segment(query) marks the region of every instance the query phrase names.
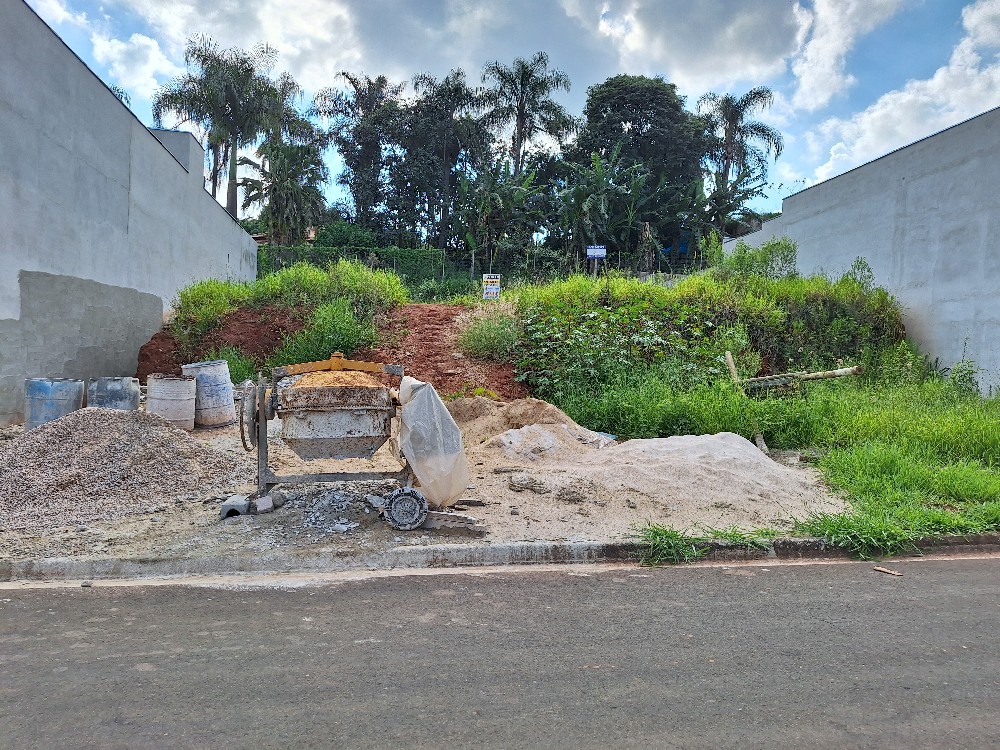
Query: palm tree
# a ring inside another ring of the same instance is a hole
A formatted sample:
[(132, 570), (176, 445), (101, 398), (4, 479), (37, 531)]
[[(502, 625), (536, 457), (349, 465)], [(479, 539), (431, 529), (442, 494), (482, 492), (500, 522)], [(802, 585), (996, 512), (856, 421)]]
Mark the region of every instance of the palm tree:
[(545, 133), (555, 138), (562, 138), (573, 129), (574, 121), (564, 108), (551, 99), (550, 94), (559, 90), (570, 91), (570, 80), (563, 71), (548, 68), (549, 58), (544, 52), (538, 52), (529, 60), (517, 57), (510, 68), (497, 61), (486, 64), (482, 74), (483, 83), (492, 82), (492, 87), (483, 92), (483, 104), (490, 109), (484, 118), (489, 127), (504, 128), (512, 124), (510, 152), (514, 176), (518, 176), (523, 169), (525, 148), (537, 134)]
[(240, 184), (244, 189), (243, 210), (254, 204), (262, 204), (261, 218), (268, 226), (269, 241), (279, 245), (292, 244), (302, 239), (306, 229), (320, 218), (325, 208), (325, 201), (320, 186), (327, 180), (328, 172), (322, 157), (322, 147), (317, 144), (298, 144), (267, 141), (256, 151), (261, 160), (257, 162), (245, 157), (240, 159), (240, 164), (250, 167), (257, 176), (241, 178)]
[(223, 49), (209, 37), (197, 36), (189, 39), (185, 53), (188, 72), (172, 80), (158, 91), (153, 102), (154, 123), (160, 127), (163, 112), (172, 111), (181, 116), (181, 122), (191, 121), (207, 131), (212, 157), (213, 196), (216, 189), (223, 159), (229, 162), (226, 209), (234, 218), (238, 218), (237, 169), (239, 148), (255, 143), (272, 125), (277, 112), (278, 90), (268, 77), (277, 53), (275, 49), (266, 44), (259, 44), (249, 51), (237, 48)]
[(766, 173), (767, 158), (772, 152), (776, 160), (783, 150), (783, 139), (780, 132), (760, 121), (749, 119), (755, 112), (768, 108), (773, 102), (773, 92), (766, 86), (757, 86), (738, 98), (730, 94), (721, 95), (710, 92), (702, 96), (698, 101), (699, 110), (709, 118), (710, 124), (717, 137), (717, 145), (711, 157), (718, 166), (718, 173), (728, 183), (735, 175), (747, 170)]

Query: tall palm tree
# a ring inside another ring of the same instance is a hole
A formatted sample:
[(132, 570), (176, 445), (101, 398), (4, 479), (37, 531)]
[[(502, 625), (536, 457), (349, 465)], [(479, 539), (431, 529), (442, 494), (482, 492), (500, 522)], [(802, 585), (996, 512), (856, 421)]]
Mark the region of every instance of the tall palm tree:
[(174, 79), (160, 89), (154, 97), (153, 107), (154, 123), (160, 127), (163, 112), (172, 111), (181, 116), (181, 122), (190, 121), (202, 127), (208, 134), (209, 145), (213, 153), (213, 194), (218, 181), (223, 151), (228, 162), (227, 210), (234, 218), (238, 218), (237, 168), (239, 148), (255, 143), (271, 127), (277, 111), (278, 90), (267, 76), (278, 52), (267, 44), (259, 44), (249, 51), (238, 48), (224, 49), (209, 37), (200, 35), (189, 39), (185, 53), (188, 72)]
[(545, 133), (555, 138), (561, 138), (571, 131), (574, 125), (573, 119), (564, 108), (553, 100), (550, 95), (559, 90), (570, 91), (570, 78), (562, 71), (548, 68), (549, 57), (543, 52), (538, 52), (529, 60), (517, 57), (510, 68), (497, 61), (486, 64), (482, 74), (483, 83), (493, 83), (483, 94), (483, 104), (490, 109), (484, 119), (489, 126), (497, 128), (512, 127), (510, 154), (513, 165), (513, 175), (518, 176), (522, 171), (526, 146), (538, 134)]
[(302, 239), (306, 229), (320, 218), (325, 208), (325, 201), (320, 186), (327, 180), (328, 174), (320, 146), (316, 144), (300, 144), (266, 141), (258, 150), (259, 162), (245, 157), (240, 159), (240, 164), (250, 167), (256, 176), (241, 178), (240, 183), (244, 190), (243, 210), (254, 204), (262, 204), (261, 218), (267, 223), (270, 242), (283, 245), (295, 243)]
[(707, 116), (718, 140), (711, 159), (718, 165), (718, 174), (727, 183), (735, 176), (745, 171), (766, 173), (767, 157), (773, 153), (775, 159), (779, 157), (783, 149), (783, 139), (780, 132), (762, 122), (750, 119), (755, 113), (770, 107), (773, 102), (773, 92), (767, 86), (757, 86), (738, 98), (730, 94), (720, 95), (709, 91), (698, 100), (699, 111)]

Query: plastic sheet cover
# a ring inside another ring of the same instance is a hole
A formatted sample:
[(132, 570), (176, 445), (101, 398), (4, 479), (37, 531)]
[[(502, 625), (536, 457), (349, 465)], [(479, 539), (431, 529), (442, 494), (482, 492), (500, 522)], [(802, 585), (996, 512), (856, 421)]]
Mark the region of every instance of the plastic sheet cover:
[(469, 482), (469, 471), (460, 430), (444, 404), (431, 385), (407, 376), (402, 379), (398, 396), (402, 405), (399, 440), (400, 450), (409, 463), (419, 483), (419, 488), (433, 508), (450, 507), (465, 493)]

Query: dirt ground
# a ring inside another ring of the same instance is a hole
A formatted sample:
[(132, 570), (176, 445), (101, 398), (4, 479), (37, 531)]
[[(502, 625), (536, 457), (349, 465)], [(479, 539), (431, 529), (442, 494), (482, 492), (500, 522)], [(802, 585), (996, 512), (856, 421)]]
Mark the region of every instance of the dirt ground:
[[(150, 497), (150, 512), (118, 521), (70, 525), (40, 536), (0, 529), (0, 557), (11, 559), (62, 557), (188, 558), (281, 552), (340, 557), (384, 551), (400, 546), (477, 541), (484, 544), (538, 540), (619, 540), (629, 538), (640, 525), (650, 522), (691, 529), (699, 526), (786, 527), (794, 517), (813, 510), (837, 510), (843, 506), (826, 492), (816, 471), (792, 454), (781, 454), (781, 470), (794, 474), (790, 483), (801, 482), (810, 498), (800, 503), (795, 494), (790, 508), (731, 489), (732, 478), (712, 472), (701, 486), (679, 474), (677, 492), (657, 468), (652, 487), (662, 483), (660, 491), (628, 479), (632, 470), (616, 464), (623, 459), (613, 453), (631, 444), (611, 445), (570, 422), (553, 406), (532, 400), (515, 402), (507, 415), (503, 405), (480, 398), (463, 400), (452, 407), (464, 429), (471, 476), (468, 493), (454, 509), (477, 518), (486, 528), (485, 535), (448, 530), (395, 531), (362, 501), (365, 494), (384, 495), (397, 486), (392, 482), (286, 486), (287, 503), (272, 513), (220, 519), (220, 506), (227, 493), (187, 495), (165, 502)], [(271, 467), (278, 474), (325, 471), (397, 471), (399, 466), (386, 445), (370, 460), (304, 462), (281, 443), (279, 423), (275, 420), (270, 441)], [(191, 433), (197, 441), (234, 457), (245, 466), (245, 482), (232, 485), (231, 492), (246, 494), (254, 491), (255, 455), (244, 452), (235, 426)], [(554, 446), (537, 450), (548, 438), (531, 438), (556, 429), (566, 433)], [(616, 462), (595, 481), (592, 472), (600, 455)], [(527, 445), (511, 446), (510, 434), (527, 436)], [(484, 437), (510, 425), (513, 429), (479, 442)], [(542, 419), (542, 423), (520, 427), (528, 419)], [(16, 430), (8, 430), (1, 438), (16, 436)], [(684, 492), (699, 485), (697, 496)]]
[(406, 374), (433, 385), (441, 396), (473, 396), (477, 388), (492, 392), (501, 400), (519, 399), (528, 396), (527, 388), (515, 379), (514, 363), (496, 363), (470, 359), (460, 352), (457, 343), (458, 331), (457, 318), (465, 308), (455, 305), (414, 303), (402, 306), (391, 313), (387, 326), (382, 329), (383, 343), (373, 350), (357, 353), (355, 358), (402, 364)]
[[(383, 330), (383, 344), (375, 350), (356, 354), (356, 358), (402, 364), (407, 374), (433, 384), (442, 397), (472, 396), (449, 401), (447, 406), (462, 430), (470, 472), (467, 493), (454, 509), (482, 521), (486, 535), (450, 530), (395, 531), (362, 500), (366, 494), (384, 495), (396, 487), (392, 482), (283, 486), (287, 502), (272, 513), (220, 519), (220, 506), (229, 494), (248, 494), (255, 490), (256, 458), (242, 449), (237, 426), (191, 432), (194, 440), (234, 458), (241, 465), (231, 486), (220, 491), (149, 498), (148, 509), (122, 520), (80, 523), (67, 514), (66, 526), (35, 533), (0, 528), (0, 558), (85, 557), (184, 558), (277, 552), (343, 556), (382, 552), (399, 546), (474, 541), (485, 544), (533, 540), (604, 541), (627, 539), (648, 522), (694, 531), (705, 527), (788, 528), (795, 519), (816, 512), (837, 512), (845, 506), (826, 489), (817, 471), (793, 453), (778, 454), (773, 462), (736, 435), (692, 436), (617, 444), (576, 424), (554, 406), (529, 398), (523, 385), (514, 379), (514, 366), (467, 359), (457, 348), (459, 306), (411, 303), (394, 311)], [(400, 466), (386, 445), (371, 460), (303, 462), (281, 442), (279, 422), (274, 421), (269, 442), (272, 469), (279, 474), (355, 471), (397, 472)], [(301, 321), (251, 318), (242, 310), (212, 335), (213, 344), (237, 344), (262, 355)], [(179, 369), (176, 341), (161, 331), (143, 348), (139, 374)], [(0, 452), (20, 434), (20, 428), (0, 429)], [(477, 388), (491, 391), (498, 400), (476, 396)]]

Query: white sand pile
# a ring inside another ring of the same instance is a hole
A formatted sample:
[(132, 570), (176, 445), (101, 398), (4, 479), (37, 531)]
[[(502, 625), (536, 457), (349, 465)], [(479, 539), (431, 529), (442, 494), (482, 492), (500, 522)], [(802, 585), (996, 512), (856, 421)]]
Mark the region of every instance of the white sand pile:
[(115, 520), (147, 511), (152, 507), (189, 493), (206, 493), (248, 478), (234, 459), (199, 442), (160, 417), (142, 412), (90, 408), (79, 410), (30, 431), (0, 446), (0, 528), (10, 531), (39, 531), (94, 521)]
[[(525, 539), (546, 538), (591, 539), (622, 538), (647, 521), (693, 531), (700, 527), (783, 528), (812, 513), (841, 511), (844, 504), (830, 495), (813, 469), (784, 467), (760, 452), (750, 441), (731, 433), (627, 441), (617, 445), (578, 425), (552, 405), (532, 399), (502, 404), (482, 399), (462, 399), (448, 405), (465, 436), (465, 444), (476, 486), (469, 495), (488, 504), (475, 510), (491, 529), (491, 538)], [(528, 422), (534, 414), (544, 417), (544, 423)]]

